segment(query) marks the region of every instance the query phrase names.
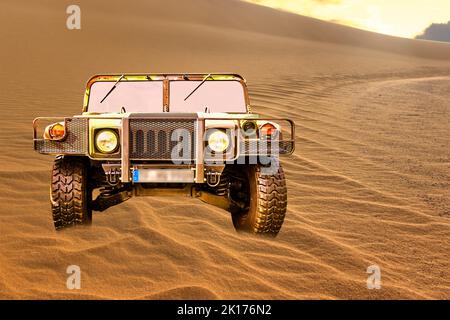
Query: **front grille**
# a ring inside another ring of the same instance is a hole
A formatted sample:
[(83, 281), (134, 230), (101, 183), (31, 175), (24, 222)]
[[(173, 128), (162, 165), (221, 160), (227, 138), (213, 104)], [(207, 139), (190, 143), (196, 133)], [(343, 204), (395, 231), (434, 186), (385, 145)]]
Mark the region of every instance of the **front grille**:
[(195, 129), (196, 119), (130, 119), (130, 159), (135, 160), (176, 160), (189, 161), (195, 159)]
[(62, 141), (58, 141), (46, 140), (42, 139), (35, 141), (35, 148), (38, 152), (42, 153), (55, 154), (86, 154), (88, 150), (87, 134), (88, 130), (88, 119), (84, 118), (70, 118), (72, 119), (67, 119), (66, 123), (67, 137)]

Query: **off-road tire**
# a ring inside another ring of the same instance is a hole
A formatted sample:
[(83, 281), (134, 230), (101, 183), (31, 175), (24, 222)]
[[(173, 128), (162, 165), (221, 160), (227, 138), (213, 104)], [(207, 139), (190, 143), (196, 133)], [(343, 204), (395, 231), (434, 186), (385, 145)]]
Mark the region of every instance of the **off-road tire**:
[(237, 231), (242, 231), (260, 235), (265, 235), (274, 237), (279, 233), (285, 218), (287, 206), (287, 190), (284, 172), (281, 166), (278, 166), (278, 170), (271, 174), (263, 174), (261, 165), (248, 165), (245, 174), (248, 181), (248, 189), (250, 196), (248, 211), (232, 211), (232, 217), (234, 226)]
[(92, 194), (89, 189), (87, 181), (88, 167), (88, 163), (83, 157), (59, 157), (55, 159), (52, 171), (51, 184), (51, 201), (52, 213), (55, 229), (60, 229), (72, 226), (86, 224), (90, 224), (92, 220), (92, 213), (90, 205)]

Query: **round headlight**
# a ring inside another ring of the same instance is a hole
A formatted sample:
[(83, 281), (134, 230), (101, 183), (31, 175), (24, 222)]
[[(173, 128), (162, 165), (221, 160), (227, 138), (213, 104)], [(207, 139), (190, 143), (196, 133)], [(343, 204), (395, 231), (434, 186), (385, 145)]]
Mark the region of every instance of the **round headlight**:
[(117, 149), (118, 145), (118, 136), (116, 132), (112, 130), (108, 129), (103, 129), (99, 131), (98, 131), (95, 137), (95, 141), (96, 147), (100, 152), (105, 153), (112, 153)]
[(229, 147), (230, 141), (229, 136), (224, 132), (220, 130), (216, 130), (209, 134), (208, 141), (208, 145), (212, 151), (219, 153), (223, 152)]

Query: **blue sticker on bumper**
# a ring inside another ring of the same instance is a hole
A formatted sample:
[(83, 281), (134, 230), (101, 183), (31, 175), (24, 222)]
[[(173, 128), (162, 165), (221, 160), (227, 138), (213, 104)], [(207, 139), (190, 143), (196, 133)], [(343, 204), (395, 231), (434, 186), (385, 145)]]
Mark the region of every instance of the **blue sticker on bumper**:
[(133, 169), (133, 182), (138, 182), (139, 180), (139, 170), (135, 169), (134, 171)]

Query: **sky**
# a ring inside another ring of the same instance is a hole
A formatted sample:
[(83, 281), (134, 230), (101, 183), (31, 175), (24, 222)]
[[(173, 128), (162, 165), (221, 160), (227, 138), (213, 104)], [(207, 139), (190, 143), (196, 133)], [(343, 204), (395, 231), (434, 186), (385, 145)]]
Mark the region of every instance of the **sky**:
[(450, 19), (450, 0), (245, 0), (247, 1), (324, 20), (339, 23), (366, 30), (400, 37), (413, 38), (421, 33), (432, 23), (447, 23)]

